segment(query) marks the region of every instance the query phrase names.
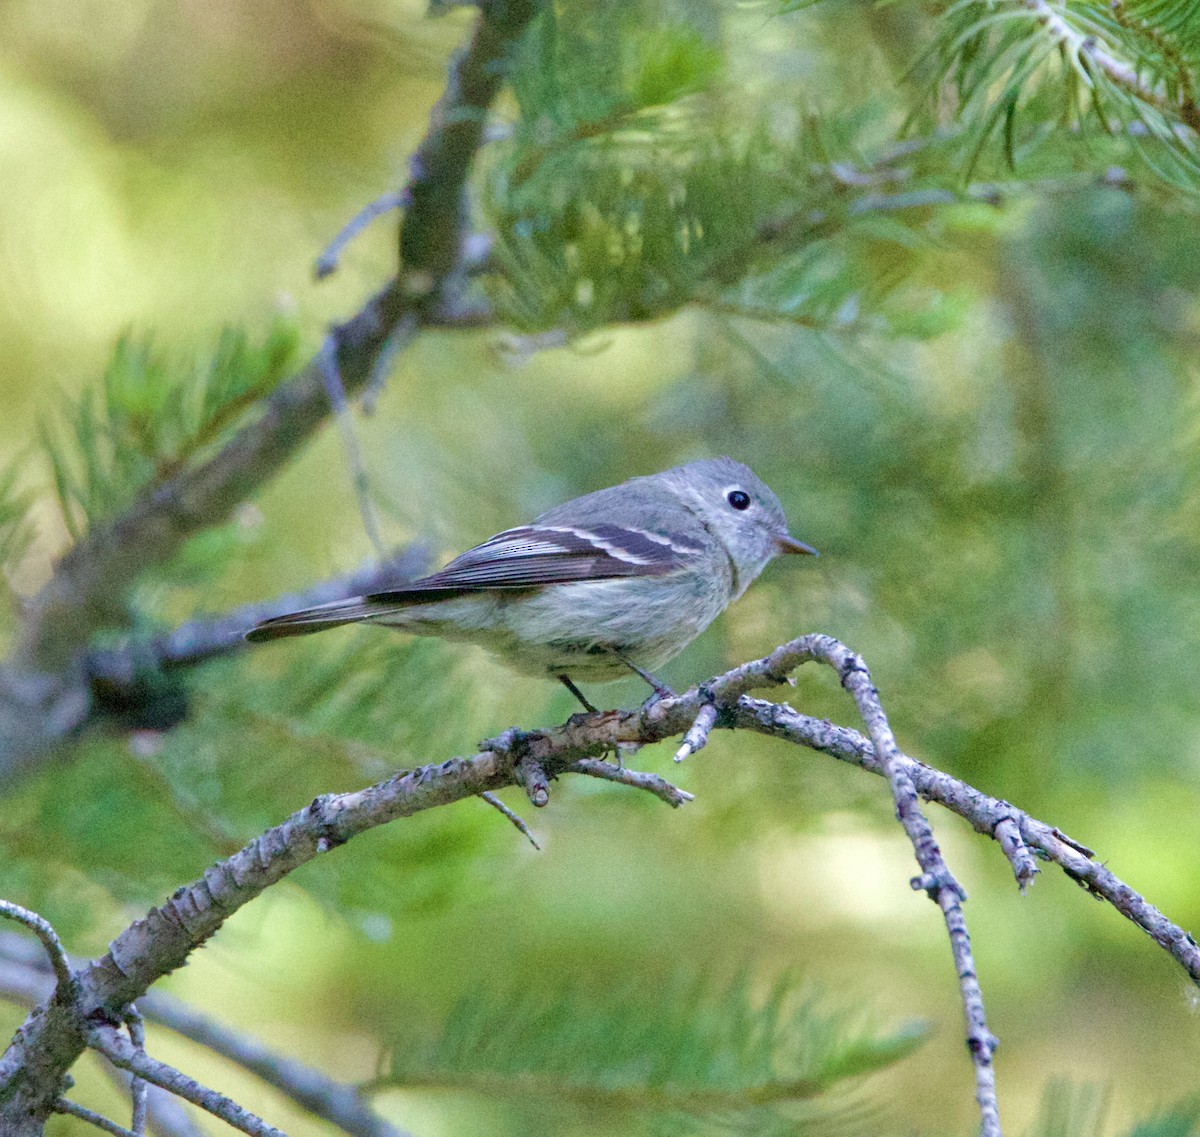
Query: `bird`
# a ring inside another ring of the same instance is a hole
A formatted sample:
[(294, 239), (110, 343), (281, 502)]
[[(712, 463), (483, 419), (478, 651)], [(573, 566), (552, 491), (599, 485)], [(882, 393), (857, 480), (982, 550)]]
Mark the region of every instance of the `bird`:
[(547, 511), (528, 524), (505, 530), (464, 552), (436, 573), (384, 590), (264, 619), (245, 634), (250, 642), (268, 641), (356, 623), (380, 624), (414, 634), (474, 643), (488, 649), (519, 673), (558, 679), (589, 711), (594, 709), (575, 682), (607, 682), (636, 672), (661, 694), (670, 692), (651, 673), (695, 640), (778, 554), (818, 554), (815, 548), (791, 536), (780, 500), (746, 465), (727, 457), (702, 459), (583, 495)]

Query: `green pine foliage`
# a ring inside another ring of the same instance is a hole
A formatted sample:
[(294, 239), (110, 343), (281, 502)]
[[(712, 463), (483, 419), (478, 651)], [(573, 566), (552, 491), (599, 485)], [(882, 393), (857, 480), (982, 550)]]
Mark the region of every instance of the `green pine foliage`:
[(1097, 1087), (1089, 1085), (1077, 1085), (1061, 1080), (1056, 1080), (1049, 1083), (1044, 1092), (1040, 1112), (1028, 1137), (1101, 1137), (1104, 1131), (1104, 1121), (1108, 1105), (1107, 1096)]
[[(291, 645), (255, 670), (251, 681), (244, 660), (222, 660), (189, 677), (186, 720), (173, 729), (129, 739), (100, 734), (80, 746), (78, 756), (51, 780), (36, 780), (13, 791), (0, 830), (0, 855), (8, 867), (30, 874), (25, 895), (33, 906), (52, 912), (62, 933), (87, 931), (72, 921), (82, 915), (50, 889), (56, 872), (85, 875), (119, 901), (145, 906), (196, 875), (212, 860), (229, 855), (321, 793), (356, 789), (462, 748), (461, 727), (466, 712), (446, 716), (446, 685), (454, 679), (454, 651), (435, 641), (401, 637), (382, 629), (367, 629)], [(517, 841), (513, 830), (484, 804), (474, 801), (374, 831), (355, 842), (355, 855), (323, 859), (294, 878), (297, 885), (351, 921), (368, 922), (387, 913), (441, 910), (454, 903), (489, 858), (501, 863)], [(177, 673), (151, 673), (145, 682), (178, 680)], [(492, 723), (477, 723), (473, 735), (479, 738)]]
[(63, 519), (72, 537), (78, 540), (89, 525), (125, 509), (144, 488), (167, 480), (188, 463), (211, 451), (237, 422), (288, 373), (296, 351), (296, 335), (293, 326), (279, 320), (257, 345), (242, 331), (224, 331), (208, 361), (191, 369), (170, 361), (149, 342), (123, 336), (98, 384), (64, 409), (62, 426), (43, 429), (43, 445), (50, 465)]
[[(1195, 32), (1177, 5), (1037, 4), (1023, 0), (959, 0), (931, 24), (933, 37), (907, 77), (908, 118), (897, 118), (882, 89), (832, 113), (801, 86), (782, 87), (769, 106), (744, 107), (725, 75), (720, 56), (691, 23), (660, 22), (652, 34), (631, 34), (627, 24), (645, 14), (626, 5), (595, 4), (586, 21), (564, 19), (548, 4), (517, 61), (513, 86), (520, 113), (506, 142), (493, 154), (485, 204), (495, 241), (490, 290), (504, 318), (521, 329), (579, 336), (618, 323), (653, 321), (694, 303), (714, 311), (826, 330), (896, 329), (910, 335), (921, 326), (920, 304), (908, 287), (940, 237), (940, 212), (958, 201), (998, 202), (1025, 192), (1068, 192), (1106, 177), (1118, 186), (1143, 173), (1189, 195), (1200, 185), (1199, 110), (1194, 110)], [(824, 20), (825, 8), (778, 19)]]
[[(1025, 169), (1048, 144), (1062, 149), (1066, 131), (1085, 138), (1112, 161), (1147, 166), (1175, 188), (1194, 194), (1200, 186), (1200, 109), (1195, 105), (1193, 85), (1197, 72), (1195, 4), (1139, 4), (1086, 2), (1060, 3), (1006, 0), (996, 3), (963, 0), (949, 7), (938, 26), (938, 35), (915, 70), (929, 90), (928, 112), (918, 120), (927, 129), (937, 124), (958, 132), (968, 178), (987, 147), (999, 144), (1010, 167)], [(1179, 18), (1184, 7), (1191, 9), (1191, 20)], [(1093, 151), (1086, 156), (1094, 164), (1098, 155)]]
[[(959, 0), (940, 7), (931, 24), (933, 36), (909, 73), (915, 97), (906, 132), (924, 136), (942, 132), (956, 139), (954, 162), (964, 179), (970, 179), (998, 153), (1020, 177), (1033, 178), (1108, 162), (1147, 172), (1173, 189), (1191, 195), (1200, 190), (1200, 106), (1195, 99), (1200, 70), (1200, 12), (1191, 0)], [(816, 8), (822, 0), (785, 0), (778, 10), (786, 17)]]
[(32, 491), (19, 489), (20, 463), (14, 463), (0, 473), (0, 567), (7, 568), (13, 566), (27, 550), (34, 536), (34, 530), (29, 513), (35, 497)]
[[(1075, 1085), (1061, 1080), (1049, 1084), (1044, 1094), (1040, 1113), (1026, 1137), (1101, 1137), (1114, 1131), (1105, 1122), (1109, 1104), (1109, 1095), (1097, 1087), (1089, 1085)], [(1200, 1102), (1192, 1099), (1166, 1107), (1122, 1133), (1122, 1137), (1196, 1137), (1200, 1132)]]
[(1196, 1137), (1200, 1132), (1200, 1104), (1195, 1099), (1171, 1106), (1152, 1117), (1134, 1126), (1128, 1133), (1128, 1137)]
[(881, 305), (920, 261), (928, 189), (948, 194), (944, 178), (903, 185), (907, 196), (880, 201), (880, 190), (898, 178), (893, 165), (909, 153), (870, 141), (880, 112), (872, 107), (841, 120), (806, 111), (793, 91), (785, 114), (754, 113), (748, 120), (727, 103), (718, 56), (690, 24), (663, 25), (651, 34), (622, 35), (620, 6), (607, 6), (596, 23), (559, 20), (549, 7), (518, 62), (514, 90), (522, 113), (492, 171), (486, 207), (496, 235), (494, 294), (506, 320), (532, 332), (555, 327), (575, 336), (613, 324), (656, 320), (690, 304), (811, 327), (845, 327)]
[[(1078, 41), (1054, 41), (1030, 4), (999, 0), (926, 8), (903, 107), (890, 84), (822, 101), (798, 83), (750, 110), (738, 100), (725, 39), (702, 19), (651, 18), (640, 4), (548, 5), (517, 64), (511, 132), (482, 155), (479, 191), (495, 251), (486, 279), (503, 322), (575, 336), (704, 307), (695, 374), (613, 411), (582, 394), (549, 400), (438, 345), (415, 369), (437, 369), (448, 405), (477, 382), (479, 407), (506, 404), (475, 454), (429, 413), (437, 383), (403, 392), (400, 446), (443, 447), (471, 486), (518, 497), (538, 475), (578, 490), (625, 476), (634, 465), (727, 450), (745, 453), (797, 512), (798, 531), (829, 552), (819, 575), (764, 578), (731, 620), (761, 621), (741, 642), (759, 648), (813, 626), (827, 627), (879, 661), (893, 711), (919, 752), (998, 792), (1034, 795), (1047, 816), (1103, 828), (1086, 810), (1089, 785), (1164, 782), (1163, 803), (1179, 800), (1180, 762), (1193, 753), (1196, 532), (1194, 401), (1172, 349), (1194, 356), (1181, 314), (1198, 284), (1196, 240), (1182, 213), (1196, 184), (1195, 129), (1184, 117), (1200, 52), (1195, 1), (1047, 4)], [(8, 894), (49, 914), (64, 933), (85, 932), (121, 903), (146, 905), (322, 792), (355, 788), (400, 768), (471, 751), (473, 740), (508, 725), (561, 719), (469, 674), (470, 651), (374, 630), (325, 635), (185, 674), (191, 715), (169, 734), (86, 738), (71, 761), (8, 794), (0, 835)], [(682, 982), (653, 998), (558, 991), (534, 999), (479, 990), (423, 1040), (397, 1042), (387, 1085), (479, 1092), (515, 1111), (580, 1103), (624, 1131), (793, 1133), (854, 1116), (839, 1098), (843, 1082), (901, 1059), (919, 1040), (915, 1027), (880, 1035), (823, 1010), (782, 981), (762, 999), (744, 979), (726, 989)], [(295, 333), (282, 325), (259, 342), (226, 332), (208, 363), (189, 369), (145, 340), (123, 339), (105, 375), (44, 435), (60, 508), (75, 538), (215, 449), (289, 369)], [(376, 930), (464, 909), (529, 851), (495, 812), (473, 800), (375, 831), (299, 872), (294, 881), (354, 925)], [(701, 790), (706, 828), (686, 842), (755, 841), (773, 824), (790, 833), (848, 793), (846, 783), (738, 737), (750, 761)], [(135, 636), (150, 636), (246, 548), (236, 525), (206, 531), (134, 585)], [(1000, 329), (961, 374), (931, 349), (912, 373), (909, 339), (936, 335), (989, 305)], [(599, 809), (662, 809), (617, 789), (565, 778), (542, 824), (576, 832)], [(1058, 1091), (1031, 1137), (1096, 1137), (1105, 1117), (1088, 1092)], [(31, 539), (27, 498), (13, 470), (0, 479), (0, 564), (17, 562)], [(853, 3), (765, 7), (780, 31), (841, 21)], [(1192, 1137), (1200, 1111), (1184, 1104), (1132, 1129), (1127, 1137)], [(681, 671), (686, 683), (734, 661), (716, 627)], [(506, 454), (512, 476), (502, 488), (486, 486), (478, 451)], [(1155, 716), (1155, 745), (1128, 745), (1125, 730), (1143, 713)], [(1133, 89), (1092, 62), (1099, 47), (1134, 70)], [(397, 969), (439, 970), (398, 936)], [(1027, 192), (1061, 197), (1035, 211), (994, 209)], [(333, 562), (323, 531), (295, 536), (315, 561)], [(194, 599), (223, 609), (246, 597), (215, 589)], [(656, 947), (635, 946), (612, 967), (636, 969)], [(719, 739), (689, 779), (719, 769)], [(1178, 215), (1150, 215), (1149, 196), (1171, 199)], [(1110, 164), (1165, 181), (1103, 175)], [(1150, 949), (1130, 939), (1131, 973)], [(825, 697), (805, 676), (804, 707)], [(550, 942), (558, 914), (534, 926)], [(889, 822), (873, 786), (863, 796)], [(265, 573), (254, 596), (279, 586)]]
[[(744, 973), (723, 986), (708, 978), (675, 977), (651, 992), (617, 986), (603, 1001), (576, 988), (532, 994), (524, 987), (508, 992), (478, 991), (463, 998), (432, 1035), (419, 1042), (406, 1037), (395, 1042), (390, 1073), (377, 1086), (452, 1089), (506, 1100), (518, 1106), (524, 1101), (556, 1102), (565, 1110), (584, 1110), (593, 1120), (655, 1122), (686, 1117), (712, 1131), (766, 1131), (787, 1121), (805, 1133), (819, 1118), (852, 1117), (846, 1082), (900, 1062), (922, 1042), (927, 1028), (915, 1022), (885, 1033), (866, 1025), (860, 1016), (830, 1010), (791, 975), (775, 981), (765, 992)], [(799, 1115), (787, 1111), (799, 1101), (811, 1106)]]

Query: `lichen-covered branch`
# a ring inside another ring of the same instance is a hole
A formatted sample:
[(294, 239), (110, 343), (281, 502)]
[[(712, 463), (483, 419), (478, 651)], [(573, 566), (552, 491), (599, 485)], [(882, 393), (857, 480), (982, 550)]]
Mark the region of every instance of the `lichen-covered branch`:
[(914, 889), (924, 890), (942, 911), (956, 967), (967, 1028), (967, 1044), (975, 1072), (977, 1101), (981, 1117), (981, 1137), (1002, 1137), (992, 1057), (998, 1041), (988, 1028), (980, 985), (962, 905), (967, 895), (945, 862), (932, 828), (921, 810), (912, 772), (913, 760), (901, 753), (863, 658), (829, 637), (812, 636), (807, 638), (814, 657), (835, 669), (844, 688), (853, 696), (870, 736), (873, 748), (892, 791), (897, 817), (909, 838), (922, 873), (911, 882)]
[[(510, 730), (482, 744), (477, 754), (401, 772), (388, 780), (355, 792), (320, 797), (175, 894), (115, 938), (106, 956), (74, 970), (69, 997), (54, 997), (33, 1011), (0, 1060), (0, 1131), (19, 1137), (37, 1132), (27, 1121), (53, 1111), (62, 1077), (89, 1043), (90, 1026), (99, 1018), (116, 1019), (157, 980), (183, 964), (190, 953), (216, 933), (231, 914), (295, 870), (371, 828), (415, 813), (529, 781), (532, 770), (539, 789), (548, 792), (557, 777), (572, 772), (602, 777), (651, 792), (676, 807), (690, 797), (660, 778), (599, 761), (619, 746), (649, 745), (686, 734), (708, 704), (718, 711), (712, 728), (750, 730), (827, 754), (881, 776), (887, 770), (872, 741), (855, 731), (801, 714), (786, 704), (751, 698), (746, 692), (787, 682), (791, 671), (807, 661), (849, 659), (854, 654), (830, 637), (806, 635), (679, 696), (651, 699), (638, 709), (577, 714), (557, 728), (535, 731)], [(1147, 932), (1200, 984), (1200, 949), (1188, 934), (1087, 854), (1086, 848), (1051, 826), (944, 773), (894, 751), (890, 762), (903, 766), (916, 794), (964, 817), (979, 832), (1006, 845), (1010, 860), (1021, 845), (1052, 862)]]
[[(145, 1020), (168, 1029), (209, 1050), (253, 1074), (304, 1109), (352, 1137), (408, 1137), (405, 1133), (388, 1123), (373, 1110), (359, 1087), (330, 1078), (315, 1068), (275, 1052), (251, 1036), (231, 1029), (162, 992), (150, 991), (137, 1002)], [(54, 976), (46, 959), (26, 940), (15, 934), (0, 932), (0, 998), (31, 1007), (45, 1000), (53, 990)], [(177, 1099), (166, 1099), (158, 1087), (152, 1087), (147, 1106), (153, 1127), (194, 1137), (199, 1133), (178, 1110)], [(128, 1089), (128, 1075), (121, 1071), (122, 1087)], [(155, 1112), (168, 1115), (155, 1119)]]
[(149, 1082), (203, 1109), (252, 1137), (288, 1137), (282, 1131), (264, 1122), (229, 1098), (199, 1083), (170, 1066), (152, 1058), (142, 1049), (111, 1026), (92, 1026), (87, 1035), (89, 1046), (101, 1053), (116, 1066), (132, 1074), (135, 1078)]

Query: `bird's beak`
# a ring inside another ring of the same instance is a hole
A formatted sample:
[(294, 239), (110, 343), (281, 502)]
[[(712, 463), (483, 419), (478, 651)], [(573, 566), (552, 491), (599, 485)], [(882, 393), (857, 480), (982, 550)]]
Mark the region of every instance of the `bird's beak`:
[(818, 551), (811, 546), (794, 538), (785, 532), (777, 537), (777, 551), (782, 554), (799, 554), (819, 556)]

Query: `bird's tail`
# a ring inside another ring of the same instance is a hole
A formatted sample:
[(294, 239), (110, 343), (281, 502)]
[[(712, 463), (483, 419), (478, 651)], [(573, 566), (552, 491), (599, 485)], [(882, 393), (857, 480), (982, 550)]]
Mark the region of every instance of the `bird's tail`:
[(310, 608), (263, 620), (245, 634), (245, 639), (253, 643), (312, 633), (365, 620), (380, 613), (379, 605), (370, 603), (365, 597), (357, 597)]

